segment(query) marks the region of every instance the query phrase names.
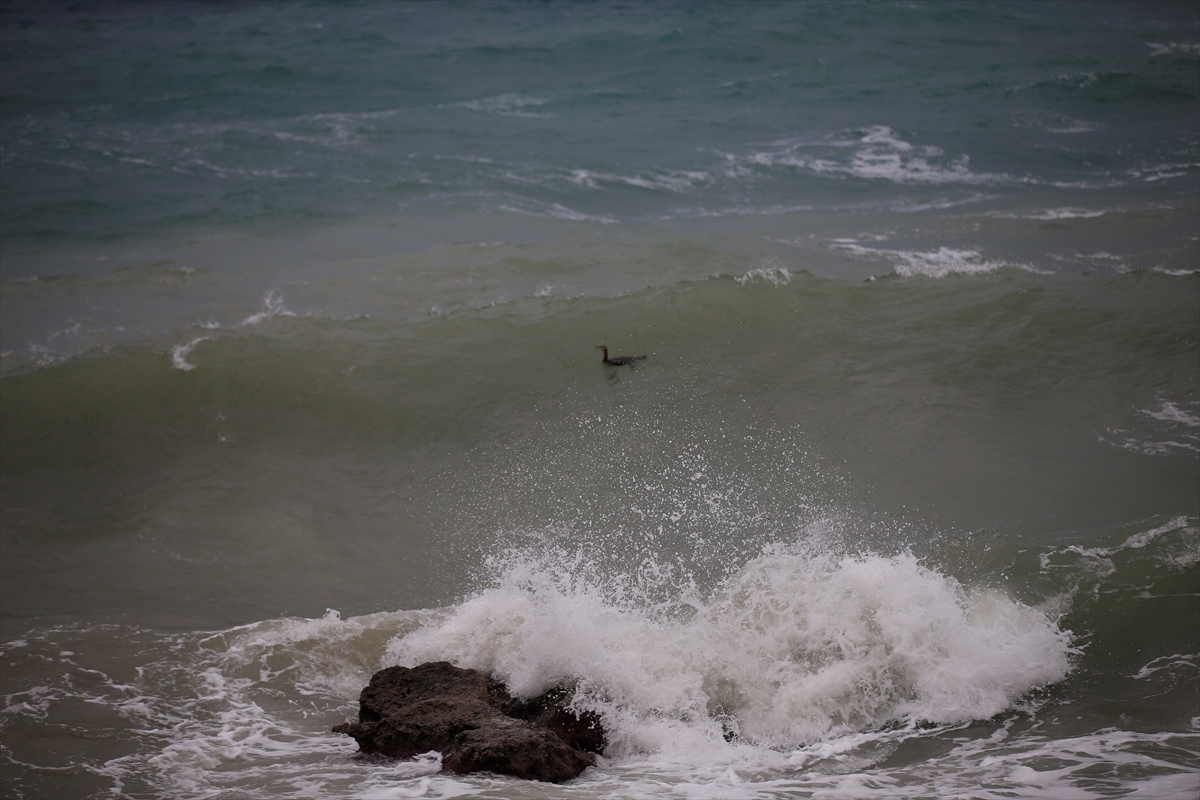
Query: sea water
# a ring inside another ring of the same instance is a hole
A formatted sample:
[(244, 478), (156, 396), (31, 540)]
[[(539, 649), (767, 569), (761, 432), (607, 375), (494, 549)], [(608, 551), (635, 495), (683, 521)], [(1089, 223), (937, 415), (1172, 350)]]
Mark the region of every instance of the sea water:
[[(1200, 794), (1200, 18), (1195, 3), (917, 3), (4, 2), (0, 7), (0, 683), (0, 791), (5, 797), (1194, 798)], [(329, 729), (356, 716), (358, 693), (377, 668), (430, 660), (488, 671), (524, 697), (566, 681), (608, 731), (599, 763), (565, 786), (442, 773), (437, 752), (402, 762), (357, 759), (354, 741)], [(648, 358), (633, 369), (605, 367), (597, 347)]]

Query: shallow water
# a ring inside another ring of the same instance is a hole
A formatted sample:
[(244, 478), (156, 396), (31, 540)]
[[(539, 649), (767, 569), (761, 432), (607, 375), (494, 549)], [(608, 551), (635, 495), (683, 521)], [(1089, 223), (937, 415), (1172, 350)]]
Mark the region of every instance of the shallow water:
[[(916, 4), (76, 4), (5, 3), (0, 9), (0, 470), (1, 792), (7, 797), (1196, 797), (1200, 772), (1200, 80), (1200, 20), (1188, 4)], [(356, 715), (358, 692), (377, 668), (435, 659), (486, 670), (528, 695), (569, 680), (610, 731), (601, 763), (564, 787), (441, 773), (436, 753), (404, 763), (363, 761), (331, 727)], [(634, 369), (603, 367), (598, 346), (648, 358)]]

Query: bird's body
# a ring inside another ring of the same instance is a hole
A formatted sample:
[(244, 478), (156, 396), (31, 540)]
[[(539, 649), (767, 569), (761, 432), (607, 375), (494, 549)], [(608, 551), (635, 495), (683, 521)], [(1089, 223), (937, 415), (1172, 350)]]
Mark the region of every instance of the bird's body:
[(647, 359), (645, 355), (637, 356), (617, 356), (610, 358), (606, 346), (597, 346), (597, 349), (601, 349), (603, 354), (603, 359), (602, 363), (609, 366), (633, 366), (639, 361)]

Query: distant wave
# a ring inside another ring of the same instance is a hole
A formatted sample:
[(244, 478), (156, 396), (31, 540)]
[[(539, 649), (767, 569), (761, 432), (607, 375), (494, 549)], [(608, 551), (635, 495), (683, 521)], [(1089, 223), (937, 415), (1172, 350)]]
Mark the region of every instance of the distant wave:
[(553, 114), (529, 111), (530, 108), (537, 108), (544, 105), (549, 101), (545, 98), (509, 93), (489, 97), (481, 99), (450, 104), (450, 107), (460, 107), (475, 111), (513, 117), (538, 118), (551, 118)]
[(610, 601), (603, 587), (591, 585), (581, 564), (565, 575), (561, 554), (546, 561), (516, 557), (496, 586), (455, 608), (449, 616), (391, 642), (384, 663), (412, 665), (429, 660), (448, 660), (499, 676), (520, 696), (531, 696), (562, 680), (578, 680), (584, 705), (602, 716), (610, 732), (608, 756), (630, 756), (646, 750), (721, 749), (731, 730), (743, 739), (772, 748), (793, 748), (901, 719), (949, 724), (990, 717), (1005, 710), (1033, 687), (1060, 680), (1069, 672), (1070, 637), (1040, 613), (993, 592), (968, 592), (952, 579), (925, 568), (912, 556), (845, 558), (778, 547), (749, 562), (708, 600), (688, 599), (695, 613), (686, 623), (661, 618), (652, 610)]
[(983, 258), (981, 251), (974, 249), (958, 249), (943, 246), (931, 251), (903, 250), (892, 250), (866, 247), (850, 241), (839, 241), (832, 247), (853, 256), (886, 261), (892, 265), (896, 274), (906, 277), (921, 276), (939, 278), (954, 274), (977, 274), (991, 272), (1001, 268), (1014, 267), (1035, 272), (1039, 271), (1029, 265), (1001, 260)]
[(733, 175), (739, 170), (753, 167), (790, 168), (821, 176), (848, 177), (887, 181), (902, 184), (982, 184), (1011, 183), (1017, 180), (1007, 173), (979, 173), (970, 171), (968, 155), (948, 157), (941, 148), (927, 145), (918, 146), (904, 140), (890, 126), (876, 125), (868, 128), (843, 131), (820, 140), (784, 140), (745, 155), (726, 154), (727, 173)]
[(1146, 42), (1147, 46), (1151, 49), (1152, 56), (1158, 56), (1171, 54), (1200, 55), (1200, 43), (1192, 42), (1182, 42), (1160, 43)]
[(1110, 211), (1102, 209), (1098, 210), (1065, 207), (1015, 212), (991, 212), (986, 215), (997, 218), (1016, 219), (1045, 220), (1045, 221), (1065, 219), (1084, 219), (1100, 217)]

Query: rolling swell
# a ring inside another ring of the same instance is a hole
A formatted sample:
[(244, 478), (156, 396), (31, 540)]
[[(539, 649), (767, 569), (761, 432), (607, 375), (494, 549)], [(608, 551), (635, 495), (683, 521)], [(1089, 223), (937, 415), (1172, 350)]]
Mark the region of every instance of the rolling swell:
[[(644, 580), (670, 585), (672, 602), (654, 602), (604, 570), (551, 551), (510, 551), (489, 585), (446, 609), (377, 613), (344, 619), (332, 611), (317, 619), (276, 618), (226, 630), (168, 635), (114, 624), (45, 628), (4, 644), (6, 678), (16, 688), (6, 699), (5, 732), (36, 731), (51, 709), (86, 700), (87, 716), (56, 710), (55, 725), (84, 734), (100, 723), (112, 730), (107, 764), (68, 766), (67, 771), (120, 782), (126, 792), (175, 792), (243, 785), (268, 794), (299, 780), (324, 792), (344, 791), (346, 779), (368, 789), (421, 789), (437, 773), (437, 760), (421, 759), (401, 766), (366, 764), (351, 778), (329, 768), (344, 742), (322, 731), (355, 713), (355, 697), (377, 663), (411, 663), (435, 653), (501, 673), (526, 695), (565, 676), (577, 680), (614, 739), (607, 756), (629, 766), (593, 780), (588, 791), (607, 797), (645, 790), (638, 753), (654, 751), (653, 775), (661, 787), (709, 784), (748, 758), (758, 764), (760, 789), (779, 792), (833, 789), (847, 770), (915, 781), (926, 791), (944, 791), (970, 780), (990, 791), (1025, 791), (1041, 759), (1070, 757), (1067, 768), (1041, 778), (1051, 791), (1180, 788), (1177, 757), (1195, 746), (1187, 735), (1155, 734), (1163, 710), (1184, 708), (1194, 674), (1195, 626), (1175, 626), (1172, 642), (1144, 634), (1161, 626), (1163, 596), (1195, 583), (1197, 519), (1175, 518), (1125, 526), (1089, 543), (1022, 549), (1006, 567), (1006, 576), (1037, 608), (1022, 604), (1001, 589), (956, 580), (934, 559), (848, 555), (815, 528), (748, 560), (711, 593), (697, 592), (684, 575), (664, 568)], [(962, 543), (962, 561), (997, 560), (992, 543), (976, 538)], [(61, 676), (44, 684), (39, 676), (46, 658), (62, 663)], [(1162, 711), (1141, 705), (1148, 691), (1162, 704)], [(1121, 732), (1090, 733), (1119, 719)], [(37, 776), (29, 775), (20, 787), (36, 792)], [(101, 656), (103, 669), (81, 669)]]
[[(137, 552), (130, 530), (154, 529), (164, 551), (135, 556), (153, 574), (201, 568), (250, 598), (270, 596), (272, 582), (232, 567), (223, 554), (245, 538), (277, 543), (283, 564), (330, 558), (348, 565), (368, 554), (382, 576), (389, 567), (377, 557), (394, 542), (420, 543), (435, 560), (462, 559), (439, 588), (425, 570), (409, 576), (434, 606), (467, 587), (494, 532), (564, 530), (563, 540), (623, 562), (663, 544), (633, 533), (666, 537), (708, 587), (775, 537), (830, 515), (879, 520), (880, 510), (913, 504), (923, 510), (883, 526), (916, 524), (936, 530), (1104, 531), (1115, 521), (1179, 512), (1172, 500), (1197, 474), (1195, 407), (1186, 377), (1197, 348), (1194, 309), (1168, 276), (1134, 275), (1094, 284), (1085, 295), (1055, 279), (1014, 272), (995, 277), (849, 284), (776, 270), (678, 283), (615, 297), (542, 297), (415, 319), (334, 319), (287, 309), (280, 294), (238, 325), (201, 328), (154, 343), (100, 350), (3, 380), (6, 491), (23, 522), (42, 532), (20, 540), (22, 551), (49, 555), (72, 527), (53, 520), (68, 498), (78, 498), (79, 535), (93, 547)], [(603, 369), (593, 347), (599, 342), (652, 354), (637, 370), (618, 374)], [(311, 615), (328, 605), (367, 610), (369, 593), (343, 587), (347, 601), (308, 601), (286, 582), (278, 587)], [(87, 581), (84, 560), (48, 567), (49, 582)], [(85, 614), (87, 596), (63, 592), (60, 608)], [(68, 477), (47, 485), (36, 476), (61, 468)]]

